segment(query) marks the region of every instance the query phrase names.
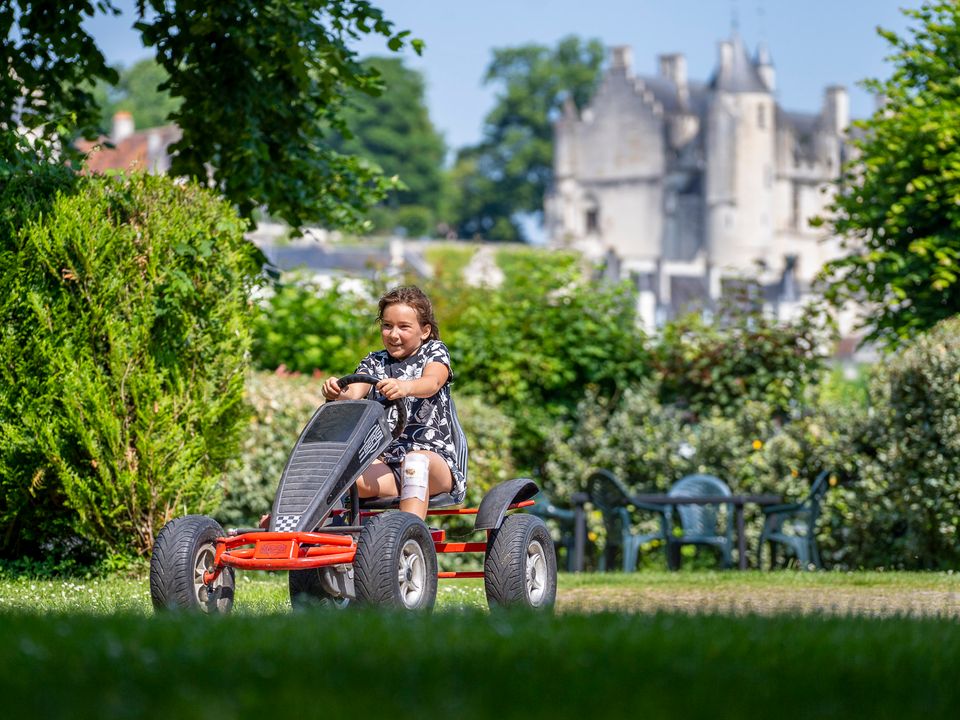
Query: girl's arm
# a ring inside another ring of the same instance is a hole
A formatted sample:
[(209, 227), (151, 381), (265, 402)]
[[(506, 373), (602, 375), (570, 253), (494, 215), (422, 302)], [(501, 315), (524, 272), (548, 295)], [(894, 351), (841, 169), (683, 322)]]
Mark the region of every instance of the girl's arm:
[(348, 386), (345, 390), (341, 390), (338, 383), (339, 378), (335, 377), (330, 377), (324, 383), (322, 387), (322, 394), (328, 401), (337, 400), (354, 400), (364, 398), (369, 391), (371, 386), (366, 383), (354, 383)]
[(400, 380), (392, 378), (384, 379), (377, 384), (377, 390), (389, 400), (406, 397), (426, 398), (435, 395), (449, 379), (449, 369), (443, 363), (431, 362), (426, 365), (420, 378), (409, 380)]

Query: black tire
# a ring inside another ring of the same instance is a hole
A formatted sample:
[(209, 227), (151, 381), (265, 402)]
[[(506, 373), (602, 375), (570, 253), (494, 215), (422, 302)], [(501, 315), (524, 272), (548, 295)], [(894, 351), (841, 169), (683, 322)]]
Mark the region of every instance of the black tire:
[(223, 570), (213, 584), (212, 590), (203, 584), (202, 573), (213, 567), (217, 538), (224, 535), (223, 527), (210, 517), (199, 515), (188, 515), (171, 521), (165, 525), (155, 540), (150, 567), (150, 580), (151, 598), (155, 610), (181, 610), (200, 611), (213, 614), (227, 614), (232, 610), (235, 584), (234, 570), (228, 567)]
[(500, 527), (490, 532), (484, 565), (484, 583), (488, 603), (491, 609), (501, 607), (514, 607), (540, 609), (551, 609), (555, 603), (557, 586), (556, 554), (552, 538), (543, 520), (535, 516), (519, 513), (508, 516)]
[(358, 604), (413, 610), (429, 610), (434, 606), (437, 593), (437, 560), (433, 540), (427, 527), (416, 515), (402, 511), (391, 511), (372, 516), (365, 524), (357, 542), (357, 550), (354, 562), (354, 577)]
[(291, 570), (288, 574), (288, 583), (291, 605), (296, 610), (319, 608), (326, 609), (346, 609), (350, 604), (350, 599), (334, 596), (328, 593), (321, 581), (321, 569), (313, 568), (304, 570)]

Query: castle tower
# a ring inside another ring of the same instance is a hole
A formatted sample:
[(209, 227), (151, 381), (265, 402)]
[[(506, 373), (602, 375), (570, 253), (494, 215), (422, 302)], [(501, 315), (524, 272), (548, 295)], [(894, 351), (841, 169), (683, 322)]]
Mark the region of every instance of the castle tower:
[(719, 64), (710, 85), (711, 94), (708, 103), (705, 151), (706, 157), (706, 225), (708, 261), (722, 272), (726, 268), (744, 268), (758, 262), (772, 267), (777, 264), (773, 256), (774, 163), (775, 157), (775, 102), (770, 90), (747, 53), (739, 37), (735, 34), (732, 39), (719, 44)]

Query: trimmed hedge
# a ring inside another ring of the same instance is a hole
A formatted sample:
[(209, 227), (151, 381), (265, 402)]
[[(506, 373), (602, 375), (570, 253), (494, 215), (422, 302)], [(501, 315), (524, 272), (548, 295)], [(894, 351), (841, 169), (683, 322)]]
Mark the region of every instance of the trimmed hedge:
[[(243, 234), (245, 225), (230, 206), (199, 186), (141, 174), (123, 178), (84, 177), (62, 181), (62, 171), (39, 167), (33, 175), (2, 180), (0, 205), (3, 209), (0, 264), (0, 490), (0, 554), (11, 556), (62, 554), (71, 547), (83, 547), (94, 553), (148, 553), (155, 533), (172, 516), (211, 509), (220, 502), (218, 479), (239, 445), (239, 431), (246, 415), (242, 393), (252, 307), (247, 298), (259, 270)], [(38, 199), (16, 212), (25, 187)]]

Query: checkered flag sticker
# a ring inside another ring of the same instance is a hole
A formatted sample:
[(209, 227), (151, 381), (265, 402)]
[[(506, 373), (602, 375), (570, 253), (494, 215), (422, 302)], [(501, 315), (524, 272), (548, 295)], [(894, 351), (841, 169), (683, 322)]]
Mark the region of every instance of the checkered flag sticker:
[(289, 532), (295, 530), (298, 523), (299, 523), (301, 516), (297, 515), (281, 515), (277, 517), (276, 530), (278, 532)]

